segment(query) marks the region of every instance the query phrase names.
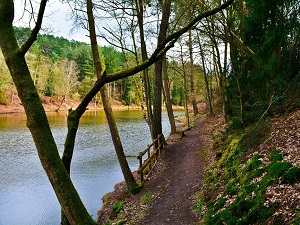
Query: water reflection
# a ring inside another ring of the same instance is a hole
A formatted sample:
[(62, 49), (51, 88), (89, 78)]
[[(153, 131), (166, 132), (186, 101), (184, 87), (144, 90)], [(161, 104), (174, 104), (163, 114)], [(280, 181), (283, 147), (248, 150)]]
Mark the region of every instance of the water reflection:
[[(0, 153), (1, 156), (0, 161), (0, 225), (30, 225), (34, 224), (53, 225), (60, 223), (60, 207), (50, 184), (41, 166), (30, 134), (26, 126), (26, 119), (25, 115), (0, 115), (0, 144), (1, 148)], [(71, 177), (85, 205), (92, 216), (96, 220), (96, 214), (102, 203), (101, 199), (105, 193), (112, 191), (115, 184), (123, 179), (114, 150), (104, 112), (100, 111), (88, 111), (83, 116), (80, 122), (80, 127), (77, 135), (74, 156), (71, 169)], [(121, 138), (126, 154), (131, 155), (137, 155), (139, 151), (143, 150), (151, 141), (148, 125), (144, 122), (141, 111), (118, 111), (114, 113), (117, 120)], [(65, 113), (48, 113), (49, 122), (60, 153), (62, 153), (67, 130), (66, 126), (67, 120)], [(168, 135), (170, 130), (166, 115), (167, 114), (163, 114), (163, 126), (165, 135)], [(132, 170), (137, 170), (138, 163), (136, 159), (129, 158), (129, 163)], [(177, 114), (182, 114), (182, 112), (177, 112)]]

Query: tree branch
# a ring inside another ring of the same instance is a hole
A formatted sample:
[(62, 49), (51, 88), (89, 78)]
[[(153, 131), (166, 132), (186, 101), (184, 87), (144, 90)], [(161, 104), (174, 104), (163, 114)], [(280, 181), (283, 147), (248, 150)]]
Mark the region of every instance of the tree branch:
[(222, 5), (212, 10), (206, 12), (198, 16), (191, 22), (187, 26), (176, 32), (170, 35), (164, 40), (158, 46), (149, 59), (138, 65), (132, 68), (122, 71), (111, 74), (106, 75), (106, 72), (98, 79), (91, 90), (87, 94), (83, 99), (79, 105), (72, 113), (74, 113), (80, 116), (85, 112), (86, 108), (95, 95), (99, 92), (101, 88), (104, 84), (124, 78), (131, 76), (147, 68), (151, 65), (157, 61), (164, 55), (165, 55), (168, 50), (172, 48), (177, 40), (186, 32), (202, 19), (212, 15), (219, 12), (227, 7), (234, 2), (234, 0), (230, 0)]
[(47, 2), (47, 0), (41, 0), (40, 6), (39, 10), (36, 24), (33, 30), (32, 31), (30, 36), (22, 46), (20, 49), (21, 54), (23, 55), (27, 54), (26, 53), (32, 45), (36, 39), (39, 32), (40, 31), (43, 18)]
[[(189, 30), (194, 27), (194, 25), (198, 23), (201, 19), (211, 16), (221, 11), (226, 8), (234, 2), (234, 0), (229, 0), (217, 8), (216, 8), (209, 11), (203, 13), (194, 18), (189, 24), (176, 32), (170, 35), (163, 41), (162, 41), (160, 45), (163, 46), (164, 46), (168, 43), (174, 39), (178, 39), (178, 38)], [(158, 48), (159, 50), (159, 47)]]

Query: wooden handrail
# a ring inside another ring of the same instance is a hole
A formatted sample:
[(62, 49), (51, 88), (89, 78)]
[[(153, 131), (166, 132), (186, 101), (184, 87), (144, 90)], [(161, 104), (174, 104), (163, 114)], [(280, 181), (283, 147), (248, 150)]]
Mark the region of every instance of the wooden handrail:
[[(148, 166), (148, 170), (146, 171), (148, 174), (149, 175), (157, 160), (161, 150), (163, 149), (163, 139), (162, 141), (163, 134), (161, 134), (151, 143), (153, 144), (148, 145), (146, 149), (144, 151), (140, 152), (137, 158), (139, 161), (139, 168), (137, 171), (137, 173), (141, 175), (141, 182), (143, 182), (145, 181), (144, 177), (145, 173), (145, 170)], [(156, 142), (158, 147), (151, 152), (151, 147), (155, 146)], [(143, 161), (143, 157), (147, 152), (147, 159), (144, 160), (144, 163)]]

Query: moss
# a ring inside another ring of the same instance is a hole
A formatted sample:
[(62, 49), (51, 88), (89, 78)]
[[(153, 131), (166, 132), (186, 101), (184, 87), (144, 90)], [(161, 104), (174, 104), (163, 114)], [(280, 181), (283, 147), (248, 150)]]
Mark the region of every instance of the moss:
[(222, 155), (222, 156), (218, 162), (216, 163), (216, 167), (218, 168), (227, 167), (231, 167), (233, 163), (234, 160), (236, 159), (240, 152), (239, 143), (240, 142), (240, 138), (234, 138), (226, 148)]
[[(270, 163), (262, 167), (262, 155), (258, 154), (253, 155), (250, 159), (245, 162), (243, 160), (252, 148), (251, 140), (255, 139), (253, 143), (254, 147), (266, 140), (269, 133), (269, 121), (261, 124), (255, 125), (248, 129), (245, 134), (234, 138), (229, 142), (217, 149), (216, 161), (213, 167), (205, 176), (205, 189), (202, 193), (201, 199), (198, 199), (198, 204), (194, 205), (194, 211), (201, 212), (205, 206), (207, 209), (200, 224), (266, 224), (274, 213), (278, 207), (274, 202), (268, 207), (264, 206), (265, 201), (264, 196), (266, 191), (269, 186), (281, 180), (291, 184), (300, 181), (296, 178), (300, 177), (300, 168), (294, 167), (288, 162), (282, 162), (283, 156), (279, 151), (273, 150), (269, 155)], [(233, 201), (224, 208), (226, 203), (225, 195), (233, 196)], [(224, 191), (220, 193), (218, 184), (225, 184)], [(283, 221), (279, 218), (273, 218), (277, 224)], [(260, 177), (264, 175), (259, 181), (253, 182), (254, 178)], [(223, 194), (217, 202), (216, 195)]]
[(115, 216), (117, 216), (123, 208), (126, 203), (125, 201), (122, 201), (118, 203), (113, 206), (112, 210)]
[(199, 202), (194, 204), (193, 204), (192, 208), (194, 213), (200, 213), (205, 205), (206, 205), (204, 201), (203, 200)]
[(238, 193), (238, 188), (237, 184), (238, 184), (237, 180), (234, 178), (232, 179), (231, 179), (227, 185), (226, 190), (225, 188), (224, 194), (235, 195)]
[(289, 162), (272, 162), (266, 167), (266, 171), (267, 173), (259, 183), (259, 185), (264, 185), (262, 186), (266, 187), (275, 183), (279, 181), (279, 178), (285, 174), (285, 172), (293, 165)]
[(289, 169), (282, 177), (282, 183), (289, 184), (294, 184), (300, 181), (300, 168), (298, 167), (293, 167)]
[(146, 192), (142, 197), (140, 201), (141, 204), (143, 205), (148, 204), (151, 200), (152, 193), (150, 192)]
[(261, 165), (262, 161), (260, 160), (262, 157), (262, 155), (256, 154), (252, 157), (252, 158), (248, 160), (246, 166), (242, 169), (246, 172), (252, 171), (256, 169)]
[(107, 193), (103, 196), (102, 201), (103, 199), (103, 206), (101, 207), (105, 207), (108, 203), (110, 199), (111, 195), (111, 193)]
[(142, 184), (140, 185), (132, 187), (132, 185), (129, 190), (129, 193), (133, 194), (137, 194), (138, 193), (143, 189), (144, 185), (145, 184)]
[(271, 151), (269, 155), (269, 159), (272, 161), (279, 161), (283, 160), (283, 156), (281, 152), (280, 152), (276, 149), (275, 149)]
[(223, 207), (226, 202), (226, 201), (222, 196), (217, 203), (214, 208), (215, 211), (217, 211)]
[(273, 162), (269, 164), (268, 169), (268, 174), (266, 175), (271, 176), (275, 178), (278, 178), (284, 174), (291, 166), (292, 168), (292, 164), (289, 162)]

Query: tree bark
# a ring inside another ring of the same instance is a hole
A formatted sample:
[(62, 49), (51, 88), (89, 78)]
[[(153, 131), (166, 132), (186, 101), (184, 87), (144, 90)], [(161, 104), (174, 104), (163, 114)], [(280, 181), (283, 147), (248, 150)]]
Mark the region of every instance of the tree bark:
[(213, 109), (212, 104), (210, 91), (209, 82), (207, 74), (205, 64), (205, 60), (204, 53), (200, 40), (199, 35), (198, 33), (198, 38), (200, 50), (200, 53), (202, 61), (203, 72), (205, 83), (206, 90), (207, 94), (207, 102), (209, 109), (209, 114), (213, 114)]
[[(153, 119), (152, 104), (150, 92), (150, 83), (149, 79), (148, 68), (147, 68), (143, 70), (143, 75), (144, 95), (147, 108), (147, 122), (149, 126), (150, 131), (153, 141), (155, 138), (154, 139), (153, 123)], [(141, 47), (142, 61), (144, 62), (149, 59), (148, 58), (146, 45), (144, 31), (144, 1), (142, 0), (136, 0), (136, 5), (138, 22), (140, 37)]]
[(138, 190), (138, 185), (135, 180), (128, 164), (123, 148), (119, 134), (116, 122), (115, 121), (112, 110), (107, 93), (106, 87), (104, 86), (103, 86), (100, 91), (104, 109), (106, 115), (110, 130), (115, 149), (120, 166), (128, 189), (129, 193), (136, 193)]
[(14, 16), (14, 5), (12, 0), (5, 0), (0, 2), (0, 45), (7, 64), (16, 87), (27, 116), (27, 126), (29, 129), (33, 138), (42, 165), (61, 205), (63, 210), (71, 224), (97, 224), (89, 215), (80, 198), (60, 158), (57, 147), (55, 142), (43, 107), (35, 87), (25, 60), (24, 56), (26, 52), (22, 52), (17, 43), (12, 24)]
[(93, 87), (86, 95), (75, 110), (70, 110), (68, 117), (68, 132), (65, 144), (65, 151), (61, 160), (59, 156), (57, 147), (55, 142), (44, 110), (35, 87), (25, 60), (25, 54), (36, 39), (38, 33), (40, 28), (47, 0), (41, 0), (40, 8), (36, 25), (27, 41), (19, 48), (14, 32), (12, 24), (14, 17), (14, 5), (13, 0), (2, 0), (0, 3), (0, 46), (11, 74), (27, 116), (27, 125), (33, 138), (42, 165), (55, 192), (59, 202), (70, 224), (82, 225), (97, 224), (89, 215), (80, 198), (69, 176), (70, 165), (80, 118), (86, 110), (87, 106), (92, 99), (99, 91), (102, 86), (107, 83), (131, 76), (147, 68), (158, 60), (172, 47), (179, 37), (193, 27), (197, 22), (206, 17), (215, 14), (230, 5), (234, 0), (230, 0), (219, 7), (196, 16), (194, 20), (185, 27), (165, 38), (151, 56), (144, 62), (134, 67), (124, 71), (119, 71), (115, 73), (106, 75), (105, 73), (97, 80)]
[(181, 60), (183, 71), (183, 82), (184, 98), (184, 104), (185, 114), (187, 122), (187, 127), (190, 127), (190, 121), (188, 105), (188, 99), (187, 82), (187, 77), (186, 72), (185, 65), (183, 57), (184, 53), (183, 55), (183, 50), (182, 45), (180, 49), (181, 53)]
[[(115, 149), (121, 169), (129, 192), (132, 193), (136, 192), (138, 186), (132, 174), (127, 161), (121, 141), (116, 122), (113, 114), (106, 87), (104, 85), (100, 91), (104, 109), (109, 126), (111, 134)], [(103, 73), (103, 68), (102, 68), (100, 56), (98, 50), (98, 46), (96, 38), (96, 33), (95, 29), (94, 18), (92, 8), (92, 0), (87, 0), (87, 9), (89, 25), (90, 38), (91, 42), (92, 52), (94, 64), (98, 80), (102, 77)]]
[[(154, 138), (157, 138), (162, 132), (161, 114), (162, 110), (162, 87), (163, 89), (162, 80), (162, 68), (163, 60), (161, 57), (161, 59), (157, 61), (154, 65), (154, 97), (153, 112)], [(166, 38), (169, 24), (170, 11), (171, 7), (171, 0), (166, 0), (164, 3), (162, 16), (159, 33), (158, 40), (158, 46), (160, 45), (162, 41)]]
[(167, 60), (165, 55), (163, 58), (163, 81), (164, 85), (165, 101), (166, 106), (169, 120), (171, 129), (171, 133), (169, 134), (173, 134), (176, 133), (176, 128), (174, 115), (172, 105), (170, 94), (169, 82), (167, 70)]
[(188, 33), (189, 39), (189, 46), (190, 64), (190, 88), (191, 94), (190, 99), (192, 106), (194, 115), (195, 117), (198, 113), (197, 103), (196, 100), (195, 84), (194, 64), (193, 52), (192, 33), (190, 29)]

